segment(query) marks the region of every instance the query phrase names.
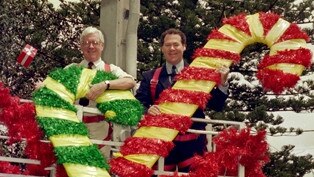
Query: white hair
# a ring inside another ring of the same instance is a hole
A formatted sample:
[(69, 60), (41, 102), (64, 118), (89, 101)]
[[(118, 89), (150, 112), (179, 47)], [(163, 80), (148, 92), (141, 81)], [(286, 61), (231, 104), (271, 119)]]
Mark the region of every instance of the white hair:
[(80, 41), (82, 44), (83, 38), (83, 37), (89, 34), (93, 34), (94, 33), (98, 34), (99, 39), (103, 44), (104, 42), (104, 36), (102, 32), (98, 29), (95, 27), (90, 26), (86, 28), (85, 28), (82, 33), (80, 37)]

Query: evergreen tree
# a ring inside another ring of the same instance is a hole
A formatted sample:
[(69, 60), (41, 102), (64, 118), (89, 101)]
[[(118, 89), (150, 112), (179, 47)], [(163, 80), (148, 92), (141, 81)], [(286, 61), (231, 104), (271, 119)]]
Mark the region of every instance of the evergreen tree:
[[(99, 25), (99, 18), (100, 10), (99, 5), (100, 1), (96, 2), (92, 2), (85, 0), (77, 4), (76, 3), (62, 2), (60, 9), (56, 9), (46, 0), (39, 1), (37, 0), (7, 0), (0, 2), (0, 26), (1, 30), (0, 51), (0, 76), (0, 80), (4, 82), (6, 86), (10, 87), (12, 94), (16, 95), (22, 98), (31, 98), (31, 93), (34, 89), (34, 83), (41, 79), (46, 77), (47, 73), (54, 68), (59, 67), (63, 67), (72, 62), (77, 62), (81, 60), (81, 54), (79, 51), (79, 36), (84, 25)], [(27, 43), (38, 49), (37, 55), (28, 68), (24, 68), (16, 62), (17, 57)]]

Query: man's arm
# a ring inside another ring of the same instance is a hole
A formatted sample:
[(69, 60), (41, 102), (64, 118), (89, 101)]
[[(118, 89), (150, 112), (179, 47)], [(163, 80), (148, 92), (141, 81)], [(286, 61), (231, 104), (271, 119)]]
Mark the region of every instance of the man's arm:
[(152, 103), (151, 94), (150, 85), (150, 81), (152, 77), (152, 76), (151, 72), (146, 72), (142, 74), (143, 78), (141, 82), (140, 81), (140, 85), (136, 92), (135, 97), (137, 99), (142, 103), (145, 108), (145, 113), (149, 107), (154, 103)]
[(91, 87), (89, 91), (86, 95), (86, 99), (87, 98), (91, 100), (96, 100), (105, 90), (110, 89), (123, 90), (132, 89), (135, 85), (136, 84), (133, 78), (125, 77), (127, 78), (120, 78), (113, 80), (107, 81), (108, 83), (105, 82), (105, 81), (95, 84)]
[(222, 67), (216, 70), (221, 74), (221, 83), (216, 87), (218, 88), (213, 89), (211, 92), (212, 97), (211, 98), (208, 102), (207, 107), (216, 111), (222, 111), (225, 105), (225, 102), (228, 97), (228, 85), (229, 85), (227, 81), (229, 72), (230, 72), (229, 68), (225, 67)]

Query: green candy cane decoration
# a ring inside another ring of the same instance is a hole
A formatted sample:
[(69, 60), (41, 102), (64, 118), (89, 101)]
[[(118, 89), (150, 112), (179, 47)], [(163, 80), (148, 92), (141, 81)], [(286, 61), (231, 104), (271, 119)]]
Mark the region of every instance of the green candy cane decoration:
[[(90, 85), (98, 83), (103, 81), (116, 79), (117, 77), (111, 73), (100, 71), (92, 70), (76, 66), (72, 66), (65, 69), (56, 69), (50, 73), (44, 82), (44, 86), (33, 93), (33, 99), (36, 109), (36, 119), (53, 145), (59, 164), (63, 164), (69, 177), (110, 177), (109, 170), (109, 166), (97, 147), (91, 143), (86, 126), (79, 120), (76, 114), (77, 110), (73, 103), (78, 99), (84, 97), (89, 90)], [(107, 90), (96, 100), (98, 109), (104, 114), (104, 119), (123, 125), (136, 125), (140, 119), (143, 113), (143, 108), (129, 90)]]

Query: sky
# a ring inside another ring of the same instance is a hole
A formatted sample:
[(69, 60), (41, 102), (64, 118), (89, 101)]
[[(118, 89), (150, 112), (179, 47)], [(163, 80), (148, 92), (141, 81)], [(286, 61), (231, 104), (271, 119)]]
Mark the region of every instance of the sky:
[[(310, 154), (314, 156), (314, 131), (310, 132), (305, 132), (298, 136), (279, 136), (277, 137), (267, 136), (267, 142), (269, 143), (269, 147), (271, 151), (276, 151), (281, 150), (282, 145), (289, 145), (287, 144), (295, 145), (293, 152), (296, 156), (303, 156), (309, 154)], [(296, 113), (294, 112), (288, 111), (286, 112), (280, 112), (274, 113), (275, 117), (277, 115), (281, 115), (284, 119), (284, 121), (280, 126), (288, 128), (291, 127), (297, 128), (301, 128), (305, 131), (306, 130), (314, 130), (314, 113)], [(303, 177), (314, 177), (314, 172), (312, 173), (307, 174)]]
[[(57, 7), (60, 5), (60, 1), (58, 0), (50, 0), (48, 1), (54, 5), (54, 7), (58, 8)], [(68, 0), (66, 1), (79, 2), (79, 0), (78, 0)]]

